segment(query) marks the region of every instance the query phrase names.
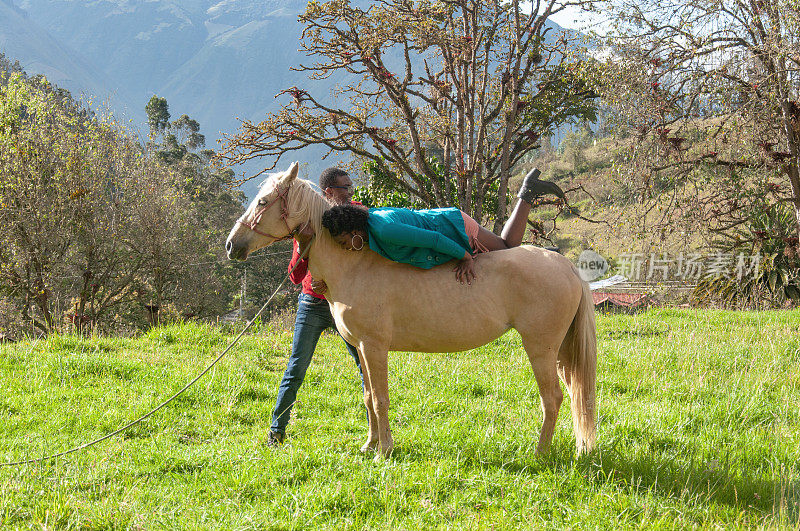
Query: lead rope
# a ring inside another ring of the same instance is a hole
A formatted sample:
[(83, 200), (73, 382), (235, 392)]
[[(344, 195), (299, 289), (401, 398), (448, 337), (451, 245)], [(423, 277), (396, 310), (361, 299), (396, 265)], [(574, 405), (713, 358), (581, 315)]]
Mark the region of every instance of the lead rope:
[(92, 441), (62, 452), (48, 456), (20, 461), (0, 463), (0, 467), (24, 465), (53, 459), (88, 448), (120, 433), (148, 418), (166, 406), (184, 392), (201, 378), (225, 356), (239, 340), (261, 314), (288, 279), (305, 256), (315, 238), (313, 236), (288, 274), (278, 286), (269, 298), (228, 347), (203, 371), (176, 393), (146, 414), (108, 434)]

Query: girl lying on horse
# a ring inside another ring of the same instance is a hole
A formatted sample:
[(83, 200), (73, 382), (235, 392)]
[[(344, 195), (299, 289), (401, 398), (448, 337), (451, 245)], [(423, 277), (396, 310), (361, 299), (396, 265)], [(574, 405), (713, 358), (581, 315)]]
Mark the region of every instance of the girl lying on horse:
[(366, 247), (391, 260), (427, 269), (453, 259), (460, 260), (454, 269), (458, 281), (470, 284), (475, 277), (473, 254), (516, 247), (521, 244), (528, 216), (534, 200), (541, 195), (552, 193), (563, 199), (565, 194), (556, 184), (538, 179), (539, 169), (533, 169), (525, 178), (518, 195), (519, 199), (500, 236), (480, 226), (477, 221), (455, 207), (425, 210), (412, 210), (401, 208), (379, 208), (369, 209), (352, 205), (335, 206), (323, 214), (322, 225), (328, 229), (335, 241), (345, 249), (359, 251)]

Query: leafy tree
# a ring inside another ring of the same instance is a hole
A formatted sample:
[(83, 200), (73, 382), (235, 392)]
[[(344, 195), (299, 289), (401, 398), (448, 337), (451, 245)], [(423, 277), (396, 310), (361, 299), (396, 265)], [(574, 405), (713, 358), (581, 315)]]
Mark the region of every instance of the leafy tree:
[[(149, 272), (142, 294), (146, 294), (144, 302), (151, 308), (162, 308), (166, 304), (171, 305), (176, 312), (186, 316), (201, 317), (223, 314), (238, 286), (237, 269), (223, 269), (219, 263), (224, 260), (224, 240), (226, 232), (240, 213), (244, 197), (242, 193), (231, 191), (233, 171), (213, 168), (210, 162), (214, 152), (201, 149), (205, 144), (205, 137), (200, 132), (200, 124), (184, 113), (175, 121), (169, 122), (169, 107), (166, 99), (154, 96), (146, 106), (150, 124), (158, 124), (158, 134), (153, 134), (148, 147), (157, 162), (170, 170), (173, 184), (178, 193), (177, 197), (167, 194), (142, 205), (143, 224), (146, 228), (139, 243), (148, 256)], [(156, 190), (144, 191), (144, 197), (152, 198)], [(160, 143), (154, 140), (160, 135)]]
[(18, 61), (11, 62), (1, 51), (0, 53), (0, 72), (4, 72), (8, 74), (17, 73), (23, 73), (22, 67)]
[(559, 145), (558, 151), (572, 166), (575, 171), (579, 171), (585, 162), (584, 150), (590, 145), (593, 135), (590, 128), (585, 127), (577, 131), (571, 131), (566, 134)]
[(309, 3), (301, 19), (305, 26), (302, 48), (316, 62), (297, 67), (315, 80), (327, 80), (343, 74), (350, 82), (333, 90), (334, 104), (298, 86), (281, 92), (291, 101), (260, 123), (244, 122), (240, 132), (229, 139), (220, 156), (223, 161), (235, 164), (261, 156), (272, 160), (267, 169), (275, 167), (281, 156), (306, 146), (320, 145), (335, 153), (349, 154), (371, 165), (380, 181), (376, 186), (391, 194), (405, 195), (414, 203), (430, 207), (455, 205), (479, 219), (493, 217), (498, 231), (506, 217), (509, 178), (515, 165), (539, 146), (538, 140), (562, 123), (594, 117), (593, 88), (597, 75), (594, 63), (575, 52), (564, 35), (550, 40), (546, 19), (572, 2), (535, 3), (530, 13), (523, 11), (521, 3), (477, 0), (433, 1), (386, 0), (364, 8), (347, 0)]
[(199, 123), (195, 120), (191, 119), (187, 114), (182, 114), (180, 118), (172, 123), (172, 126), (181, 137), (177, 140), (181, 145), (185, 145), (190, 150), (195, 150), (205, 146), (205, 136), (199, 133), (200, 127)]
[[(72, 221), (68, 190), (76, 190), (69, 162), (59, 157), (62, 152), (71, 152), (69, 138), (55, 132), (53, 124), (66, 117), (64, 111), (58, 107), (51, 93), (24, 82), (20, 73), (5, 77), (0, 93), (0, 223), (4, 228), (1, 235), (2, 261), (0, 265), (0, 277), (4, 294), (24, 300), (23, 309), (25, 319), (44, 332), (53, 328), (54, 321), (49, 302), (52, 293), (50, 283), (53, 274), (62, 271), (60, 265), (71, 240), (70, 225)], [(28, 313), (32, 305), (40, 309), (38, 317)]]
[(148, 117), (148, 124), (150, 128), (151, 137), (156, 135), (169, 128), (170, 122), (169, 123), (170, 115), (166, 99), (153, 95), (146, 105), (145, 110)]
[[(142, 258), (131, 252), (130, 235), (138, 232), (135, 213), (140, 198), (135, 189), (146, 164), (138, 145), (120, 134), (111, 123), (94, 122), (86, 128), (84, 159), (80, 174), (82, 188), (72, 194), (71, 208), (75, 220), (72, 229), (74, 240), (65, 258), (73, 279), (79, 280), (70, 287), (78, 293), (72, 298), (73, 306), (68, 311), (68, 316), (79, 332), (87, 324), (96, 329), (110, 329), (115, 320), (112, 316), (135, 300), (133, 288), (140, 271)], [(165, 177), (162, 171), (158, 178)]]
[[(77, 330), (123, 328), (144, 324), (142, 304), (171, 307), (177, 315), (208, 316), (225, 312), (238, 285), (235, 271), (222, 269), (224, 234), (241, 210), (242, 195), (230, 191), (231, 172), (215, 171), (210, 165), (211, 151), (192, 152), (204, 142), (197, 123), (185, 116), (163, 127), (161, 150), (168, 155), (153, 154), (128, 137), (113, 119), (97, 116), (65, 91), (51, 85), (42, 77), (28, 78), (24, 73), (1, 71), (0, 76), (0, 225), (0, 294), (4, 307), (19, 307), (23, 320), (46, 334), (61, 327), (63, 313)], [(165, 101), (160, 110), (169, 113)]]
[(137, 145), (123, 136), (113, 120), (101, 119), (72, 99), (69, 93), (54, 87), (42, 78), (27, 79), (23, 74), (3, 74), (4, 83), (0, 89), (0, 176), (0, 217), (5, 230), (1, 236), (4, 252), (0, 259), (0, 284), (5, 295), (20, 300), (25, 319), (45, 333), (60, 326), (59, 310), (66, 308), (67, 315), (79, 330), (86, 324), (98, 325), (111, 310), (133, 300), (131, 286), (136, 277), (140, 261), (131, 251), (127, 235), (138, 233), (134, 222), (135, 202), (142, 199), (132, 188), (139, 180), (139, 173), (152, 173), (159, 182), (164, 180), (163, 172), (151, 166), (147, 172), (142, 169), (146, 164)]

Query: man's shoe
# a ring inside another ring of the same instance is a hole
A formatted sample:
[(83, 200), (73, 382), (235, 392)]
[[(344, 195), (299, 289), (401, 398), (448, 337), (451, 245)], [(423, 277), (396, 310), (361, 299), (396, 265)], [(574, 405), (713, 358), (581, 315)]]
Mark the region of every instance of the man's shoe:
[(534, 200), (540, 196), (548, 194), (552, 194), (566, 201), (566, 197), (562, 189), (554, 183), (547, 181), (543, 181), (538, 178), (541, 174), (540, 170), (534, 168), (526, 175), (522, 185), (517, 196), (527, 203), (532, 204)]
[(270, 431), (268, 437), (267, 446), (273, 448), (278, 447), (283, 444), (285, 436), (284, 434), (280, 432)]

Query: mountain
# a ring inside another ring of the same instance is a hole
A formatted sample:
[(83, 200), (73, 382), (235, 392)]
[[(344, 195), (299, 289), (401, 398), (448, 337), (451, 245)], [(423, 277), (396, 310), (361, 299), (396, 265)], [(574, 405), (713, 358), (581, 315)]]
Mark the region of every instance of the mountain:
[(49, 32), (34, 21), (25, 12), (6, 0), (0, 0), (0, 51), (11, 61), (19, 61), (24, 70), (31, 74), (44, 74), (49, 81), (78, 95), (85, 94), (106, 103), (113, 108), (119, 108), (129, 104), (126, 96), (113, 82), (70, 47), (52, 36)]
[[(223, 133), (234, 133), (239, 125), (239, 118), (258, 122), (269, 112), (277, 111), (286, 98), (276, 99), (276, 93), (295, 84), (319, 96), (329, 93), (329, 87), (348, 80), (342, 75), (316, 84), (308, 80), (307, 74), (290, 70), (308, 58), (299, 50), (302, 27), (296, 17), (306, 9), (305, 0), (16, 0), (16, 8), (7, 0), (0, 0), (0, 43), (14, 41), (21, 28), (30, 28), (19, 40), (39, 55), (10, 47), (6, 53), (10, 59), (20, 59), (29, 73), (52, 72), (56, 83), (63, 79), (67, 88), (79, 86), (88, 92), (99, 93), (113, 85), (125, 101), (121, 114), (133, 119), (142, 136), (146, 136), (145, 104), (154, 94), (167, 99), (174, 119), (184, 113), (199, 121), (211, 149)], [(306, 149), (280, 162), (285, 167), (292, 159), (308, 162), (308, 176), (315, 178), (324, 167), (335, 164), (336, 159), (322, 160), (323, 150)], [(255, 160), (243, 170), (252, 173), (264, 165)], [(47, 57), (25, 65), (25, 58)], [(253, 183), (244, 192), (253, 192)]]
[[(168, 0), (18, 0), (17, 7), (64, 45), (77, 51), (99, 70), (125, 90), (133, 104), (129, 113), (142, 133), (146, 135), (144, 106), (153, 94), (167, 99), (173, 118), (185, 113), (199, 121), (212, 149), (223, 133), (234, 133), (241, 119), (260, 121), (268, 112), (277, 110), (281, 102), (275, 99), (276, 94), (288, 86), (306, 83), (306, 75), (289, 70), (304, 57), (298, 50), (301, 27), (296, 17), (305, 10), (306, 2), (301, 0), (225, 0), (218, 2), (206, 0), (174, 1)], [(311, 152), (298, 155), (306, 160), (320, 159), (322, 155)], [(313, 176), (322, 165), (315, 164), (310, 172)], [(260, 165), (256, 162), (246, 169), (252, 171)]]

